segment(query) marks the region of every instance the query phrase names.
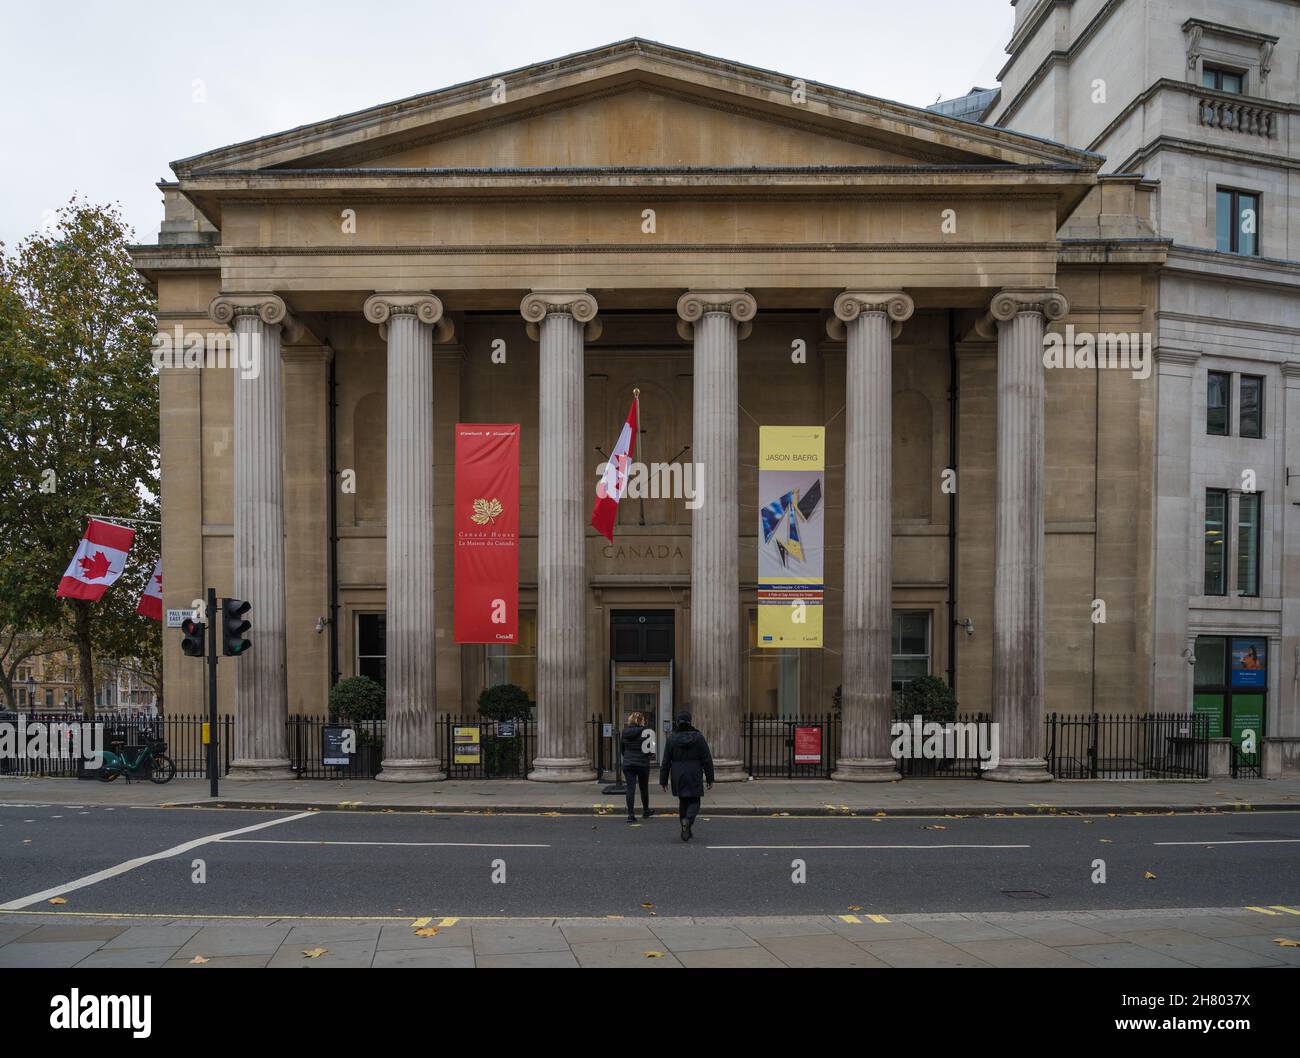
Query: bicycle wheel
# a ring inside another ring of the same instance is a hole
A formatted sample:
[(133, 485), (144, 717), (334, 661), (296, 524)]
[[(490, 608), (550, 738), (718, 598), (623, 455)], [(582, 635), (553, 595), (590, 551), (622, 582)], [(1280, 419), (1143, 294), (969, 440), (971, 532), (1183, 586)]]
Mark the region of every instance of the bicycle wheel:
[(157, 784), (164, 784), (168, 782), (175, 776), (176, 768), (172, 760), (163, 754), (153, 757), (149, 774), (149, 780)]

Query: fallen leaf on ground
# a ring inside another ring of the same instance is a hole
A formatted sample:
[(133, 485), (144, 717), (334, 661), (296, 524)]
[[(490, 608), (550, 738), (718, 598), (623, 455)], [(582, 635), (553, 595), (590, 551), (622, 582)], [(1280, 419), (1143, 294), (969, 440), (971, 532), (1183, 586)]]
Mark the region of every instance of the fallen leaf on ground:
[(1300, 948), (1300, 940), (1297, 940), (1285, 938), (1275, 938), (1274, 943), (1284, 947), (1291, 947)]
[(1113, 839), (1098, 839), (1100, 843), (1113, 843)]
[(426, 927), (415, 930), (415, 935), (422, 937), (430, 937), (436, 935), (440, 931), (435, 927)]
[(931, 830), (946, 830), (946, 827), (942, 825), (926, 825), (922, 827), (922, 829)]
[(1157, 876), (1153, 873), (1149, 871), (1145, 871), (1143, 877), (1146, 879), (1151, 880), (1156, 879)]
[(858, 905), (849, 905), (847, 909), (853, 912), (857, 912), (862, 910), (862, 907)]
[(48, 902), (51, 904), (59, 905), (68, 903), (66, 899), (61, 897), (51, 898)]
[(657, 905), (651, 902), (644, 902), (639, 905), (644, 908), (649, 909), (653, 908)]
[(650, 950), (643, 953), (646, 958), (662, 958), (665, 954), (660, 951)]
[(201, 955), (197, 955), (189, 961), (191, 965), (197, 965), (204, 964), (210, 961), (209, 959)]
[(302, 951), (305, 957), (314, 959), (328, 953), (328, 949), (320, 948), (320, 947)]

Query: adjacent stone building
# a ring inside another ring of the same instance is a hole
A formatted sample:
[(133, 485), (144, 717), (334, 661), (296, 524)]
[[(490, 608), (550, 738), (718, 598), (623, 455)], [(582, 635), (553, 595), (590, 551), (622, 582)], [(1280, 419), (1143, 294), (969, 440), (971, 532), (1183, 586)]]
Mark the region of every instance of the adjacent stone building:
[[(234, 334), (236, 348), (264, 353), (256, 378), (222, 366), (161, 370), (165, 606), (186, 607), (209, 585), (252, 602), (253, 651), (222, 668), (225, 703), (237, 711), (236, 774), (275, 775), (286, 769), (285, 714), (322, 713), (332, 679), (361, 672), (387, 677), (390, 717), (383, 778), (427, 779), (443, 774), (431, 734), (435, 714), (469, 712), (484, 686), (511, 680), (535, 695), (541, 732), (535, 779), (591, 778), (586, 718), (691, 705), (727, 778), (742, 775), (741, 714), (824, 715), (843, 686), (842, 777), (890, 779), (889, 690), (923, 671), (950, 677), (964, 711), (988, 711), (1003, 724), (1001, 779), (1044, 779), (1043, 714), (1183, 709), (1152, 674), (1171, 669), (1164, 576), (1152, 567), (1157, 526), (1157, 376), (1140, 370), (1044, 369), (1044, 333), (1151, 333), (1169, 246), (1156, 232), (1156, 184), (1143, 175), (1106, 175), (1101, 154), (816, 83), (641, 40), (630, 40), (176, 161), (158, 245), (136, 247), (137, 266), (158, 289), (160, 334)], [(453, 425), (459, 421), (522, 424), (521, 637), (512, 647), (456, 645), (452, 637)], [(772, 650), (756, 641), (759, 426), (826, 426), (826, 601), (824, 649)], [(641, 458), (706, 465), (705, 507), (693, 512), (679, 499), (624, 499), (612, 545), (587, 525), (601, 459), (617, 437), (635, 388), (641, 392)], [(177, 633), (166, 641), (166, 698), (172, 711), (203, 701), (203, 666), (181, 657)]]
[(1152, 664), (1139, 675), (1154, 710), (1196, 709), (1239, 745), (1243, 730), (1264, 726), (1264, 773), (1300, 770), (1300, 258), (1300, 3), (1288, 0), (1014, 0), (1016, 18), (1000, 94), (983, 113), (988, 124), (1066, 142), (1106, 156), (1102, 173), (1132, 174), (1151, 198), (1157, 231), (1172, 244), (1158, 275), (1154, 341), (1157, 357), (1154, 564), (1152, 568)]

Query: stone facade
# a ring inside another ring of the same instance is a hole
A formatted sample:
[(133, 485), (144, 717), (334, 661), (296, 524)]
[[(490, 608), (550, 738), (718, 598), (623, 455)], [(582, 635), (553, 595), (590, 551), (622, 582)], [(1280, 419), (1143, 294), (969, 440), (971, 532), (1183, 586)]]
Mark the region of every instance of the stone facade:
[[(1154, 710), (1185, 711), (1210, 677), (1195, 658), (1224, 639), (1245, 638), (1268, 644), (1265, 774), (1300, 771), (1300, 435), (1300, 235), (1297, 175), (1300, 168), (1300, 7), (1293, 0), (1019, 0), (1000, 94), (983, 119), (994, 125), (1070, 143), (1106, 155), (1103, 172), (1140, 174), (1153, 196), (1157, 232), (1171, 243), (1167, 263), (1159, 272), (1156, 323), (1156, 479), (1151, 643), (1153, 664), (1144, 677)], [(1219, 189), (1243, 191), (1257, 196), (1258, 253), (1220, 252), (1218, 232), (1225, 221)], [(1225, 584), (1212, 593), (1206, 583), (1207, 489), (1227, 493)], [(1261, 500), (1257, 585), (1241, 584), (1239, 522), (1247, 474)], [(1262, 426), (1259, 437), (1245, 437), (1237, 422), (1243, 377), (1263, 379)], [(1226, 437), (1206, 430), (1210, 374), (1228, 379), (1230, 425)], [(1102, 230), (1111, 222), (1103, 207)]]
[[(458, 421), (521, 423), (521, 610), (536, 615), (536, 693), (542, 737), (534, 779), (583, 779), (593, 774), (573, 724), (611, 712), (610, 617), (617, 610), (673, 612), (672, 701), (693, 704), (729, 777), (739, 775), (741, 712), (825, 713), (842, 684), (846, 714), (843, 779), (891, 777), (879, 738), (889, 697), (889, 611), (925, 615), (929, 671), (953, 674), (962, 710), (993, 712), (1017, 729), (1007, 778), (1042, 778), (1042, 712), (1142, 712), (1151, 702), (1156, 379), (1085, 370), (1044, 371), (1034, 343), (1069, 325), (1150, 331), (1166, 245), (1154, 236), (1149, 183), (1101, 173), (1100, 155), (642, 41), (629, 41), (175, 162), (159, 244), (135, 248), (137, 266), (159, 291), (159, 329), (223, 330), (213, 299), (283, 306), (281, 323), (256, 316), (279, 360), (280, 432), (240, 411), (239, 387), (268, 387), (227, 368), (161, 370), (165, 606), (186, 606), (210, 583), (222, 594), (247, 581), (240, 549), (251, 505), (272, 495), (241, 485), (241, 445), (280, 466), (284, 583), (251, 590), (254, 656), (264, 649), (266, 601), (284, 592), (283, 677), (275, 703), (223, 679), (224, 707), (259, 714), (240, 723), (237, 758), (276, 767), (280, 752), (269, 729), (283, 713), (323, 713), (331, 676), (359, 672), (359, 616), (387, 613), (389, 719), (408, 726), (401, 758), (383, 766), (414, 779), (440, 775), (420, 726), (438, 712), (468, 713), (489, 677), (488, 649), (452, 640), (453, 425)], [(750, 641), (757, 575), (758, 425), (826, 424), (826, 646), (776, 664)], [(641, 458), (706, 464), (705, 508), (692, 512), (678, 499), (624, 499), (613, 545), (587, 526), (601, 454), (617, 437), (634, 389), (641, 391)], [(202, 702), (203, 674), (166, 638), (168, 708)], [(394, 553), (428, 548), (428, 583), (394, 585)], [(416, 663), (399, 643), (416, 620), (434, 638)], [(1092, 622), (1097, 597), (1107, 599), (1107, 623)], [(956, 503), (943, 483), (955, 468)]]

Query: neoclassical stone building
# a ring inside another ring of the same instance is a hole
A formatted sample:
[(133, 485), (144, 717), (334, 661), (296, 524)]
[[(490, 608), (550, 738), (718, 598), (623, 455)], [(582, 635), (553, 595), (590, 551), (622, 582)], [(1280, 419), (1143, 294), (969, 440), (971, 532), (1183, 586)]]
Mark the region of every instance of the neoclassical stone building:
[[(843, 687), (839, 778), (894, 778), (888, 731), (890, 689), (924, 671), (948, 677), (965, 711), (987, 710), (1002, 723), (1000, 779), (1044, 779), (1043, 712), (1143, 712), (1151, 702), (1154, 379), (1131, 370), (1044, 369), (1044, 332), (1152, 332), (1155, 276), (1168, 251), (1152, 227), (1150, 187), (1134, 176), (1102, 176), (1099, 154), (645, 41), (630, 40), (176, 161), (158, 245), (136, 247), (137, 266), (158, 289), (160, 332), (224, 333), (264, 355), (256, 378), (217, 366), (161, 370), (165, 605), (185, 607), (208, 585), (253, 602), (253, 651), (222, 669), (225, 704), (237, 712), (236, 773), (273, 776), (286, 770), (285, 714), (322, 713), (332, 679), (365, 672), (386, 678), (389, 725), (382, 778), (437, 778), (434, 716), (471, 710), (483, 686), (516, 681), (536, 697), (540, 737), (534, 779), (593, 778), (586, 719), (642, 706), (661, 716), (689, 703), (726, 778), (742, 776), (741, 714), (822, 715)], [(459, 421), (522, 425), (521, 636), (512, 646), (457, 645), (452, 638), (453, 425)], [(756, 642), (759, 426), (826, 426), (824, 648), (775, 651)], [(635, 388), (641, 398), (640, 458), (704, 466), (704, 501), (693, 511), (679, 498), (624, 498), (612, 545), (588, 526), (599, 466), (617, 437)], [(202, 702), (202, 666), (181, 657), (175, 633), (167, 638), (167, 702)]]

